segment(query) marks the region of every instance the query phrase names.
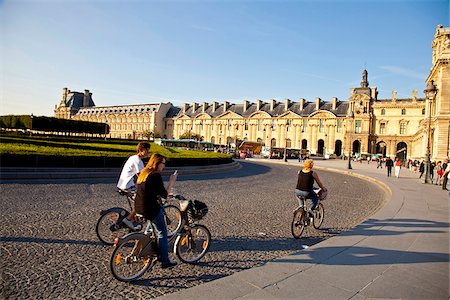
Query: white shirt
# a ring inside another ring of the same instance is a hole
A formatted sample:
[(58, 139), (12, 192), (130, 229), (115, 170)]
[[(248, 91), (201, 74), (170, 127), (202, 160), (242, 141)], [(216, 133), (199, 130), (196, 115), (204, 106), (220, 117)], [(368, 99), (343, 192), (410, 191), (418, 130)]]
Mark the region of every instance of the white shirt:
[(123, 168), (118, 182), (117, 185), (118, 188), (123, 190), (128, 189), (134, 186), (135, 184), (133, 178), (133, 177), (141, 172), (144, 167), (143, 161), (141, 160), (137, 154), (128, 158)]

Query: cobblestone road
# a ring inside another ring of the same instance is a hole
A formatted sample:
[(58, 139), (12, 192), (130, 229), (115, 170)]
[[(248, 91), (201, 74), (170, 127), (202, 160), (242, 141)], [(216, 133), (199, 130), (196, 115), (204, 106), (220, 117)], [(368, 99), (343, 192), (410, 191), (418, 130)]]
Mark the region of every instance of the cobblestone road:
[(57, 298), (71, 299), (90, 298), (151, 298), (213, 280), (249, 268), (255, 267), (275, 258), (281, 257), (302, 249), (303, 245), (311, 245), (353, 226), (366, 219), (382, 205), (384, 193), (381, 188), (359, 179), (331, 172), (319, 171), (321, 179), (329, 189), (329, 196), (325, 202), (325, 219), (322, 230), (307, 229), (304, 234), (305, 238), (296, 241), (290, 234), (290, 219), (292, 210), (297, 205), (292, 190), (295, 185), (297, 168), (285, 165), (242, 162), (243, 169), (225, 174), (212, 174), (180, 177), (175, 190), (188, 198), (202, 200), (208, 204), (210, 211), (203, 222), (211, 231), (213, 240), (210, 251), (199, 265), (182, 264), (170, 270), (162, 270), (157, 266), (136, 283), (126, 284), (114, 280), (109, 270), (109, 260), (112, 248), (103, 245), (96, 239), (95, 226), (101, 209), (127, 204), (115, 191), (115, 182), (67, 182), (16, 184), (0, 184), (3, 224), (0, 228), (1, 291), (4, 299)]

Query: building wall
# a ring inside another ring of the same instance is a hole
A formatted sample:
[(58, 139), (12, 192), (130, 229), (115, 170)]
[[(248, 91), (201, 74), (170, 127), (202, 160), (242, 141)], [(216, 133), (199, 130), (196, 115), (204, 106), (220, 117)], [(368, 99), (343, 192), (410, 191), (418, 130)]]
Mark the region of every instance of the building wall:
[[(433, 101), (418, 97), (418, 91), (413, 91), (410, 99), (398, 99), (394, 90), (390, 99), (377, 99), (377, 89), (369, 86), (367, 73), (364, 69), (360, 87), (351, 89), (349, 97), (346, 101), (339, 101), (336, 97), (327, 103), (318, 98), (309, 102), (304, 99), (294, 102), (288, 99), (281, 103), (273, 99), (266, 102), (259, 100), (253, 103), (245, 99), (242, 104), (210, 102), (185, 104), (175, 110), (171, 103), (163, 103), (101, 107), (89, 105), (76, 108), (67, 106), (68, 100), (74, 92), (64, 89), (60, 105), (55, 110), (55, 116), (59, 117), (109, 123), (111, 130), (109, 137), (144, 139), (144, 132), (148, 130), (168, 138), (179, 138), (184, 132), (191, 132), (200, 136), (203, 140), (225, 145), (241, 140), (260, 142), (268, 146), (299, 149), (306, 148), (312, 153), (331, 154), (347, 154), (352, 151), (364, 154), (383, 151), (391, 157), (404, 154), (409, 159), (424, 159), (427, 150), (428, 120), (431, 112), (431, 140), (430, 147), (432, 160), (444, 160), (449, 154), (450, 96), (450, 29), (438, 25), (432, 45), (433, 52), (432, 59), (433, 66), (426, 83), (433, 81), (438, 90), (436, 97)], [(82, 95), (84, 104), (88, 103), (91, 95), (88, 90)]]

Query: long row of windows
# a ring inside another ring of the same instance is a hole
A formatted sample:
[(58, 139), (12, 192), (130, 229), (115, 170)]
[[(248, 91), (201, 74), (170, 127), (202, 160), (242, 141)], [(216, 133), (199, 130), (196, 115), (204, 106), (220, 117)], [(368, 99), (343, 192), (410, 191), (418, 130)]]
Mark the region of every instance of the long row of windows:
[[(401, 111), (401, 115), (406, 115), (406, 108), (402, 108)], [(381, 115), (385, 115), (386, 111), (384, 108), (382, 109), (381, 110)], [(422, 111), (422, 115), (425, 115), (425, 108), (423, 108)]]

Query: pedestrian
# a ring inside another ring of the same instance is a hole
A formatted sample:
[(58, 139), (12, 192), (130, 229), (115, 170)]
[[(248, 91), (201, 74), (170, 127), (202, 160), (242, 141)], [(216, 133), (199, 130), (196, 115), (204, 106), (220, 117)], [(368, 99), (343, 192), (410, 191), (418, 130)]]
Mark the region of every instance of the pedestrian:
[(370, 159), (371, 159), (369, 155), (367, 158), (367, 163), (370, 164)]
[(154, 153), (145, 167), (141, 172), (137, 180), (137, 189), (135, 201), (135, 208), (137, 213), (142, 215), (153, 223), (158, 239), (158, 246), (162, 268), (169, 268), (177, 265), (177, 262), (170, 260), (168, 254), (168, 242), (167, 229), (164, 216), (164, 209), (160, 202), (159, 198), (166, 198), (169, 194), (173, 193), (173, 187), (177, 177), (176, 173), (171, 175), (166, 189), (164, 185), (161, 173), (165, 167), (166, 162), (166, 158), (160, 154)]
[(447, 159), (445, 159), (445, 161), (443, 165), (443, 173), (442, 178), (443, 176), (442, 189), (444, 190), (448, 190), (447, 187), (448, 175), (450, 172), (450, 167), (449, 160)]
[(423, 160), (422, 160), (419, 166), (419, 178), (421, 178), (425, 170), (425, 165)]
[[(125, 163), (123, 167), (117, 184), (117, 188), (124, 191), (134, 193), (135, 189), (135, 184), (137, 177), (144, 168), (144, 164), (142, 159), (147, 156), (150, 148), (150, 143), (146, 142), (140, 142), (137, 146), (137, 154), (130, 156)], [(141, 230), (141, 224), (133, 224), (134, 219), (136, 214), (134, 208), (129, 215), (123, 218), (122, 222), (128, 227), (133, 230)]]
[(440, 185), (442, 184), (441, 180), (442, 180), (443, 171), (442, 166), (442, 162), (440, 161), (438, 161), (434, 169), (434, 184), (436, 185)]
[(393, 164), (392, 158), (388, 157), (387, 156), (385, 164), (387, 171), (387, 176), (390, 177), (391, 175)]
[(394, 167), (395, 171), (395, 175), (398, 179), (399, 177), (399, 176), (401, 168), (401, 162), (399, 157), (396, 157), (395, 160)]

